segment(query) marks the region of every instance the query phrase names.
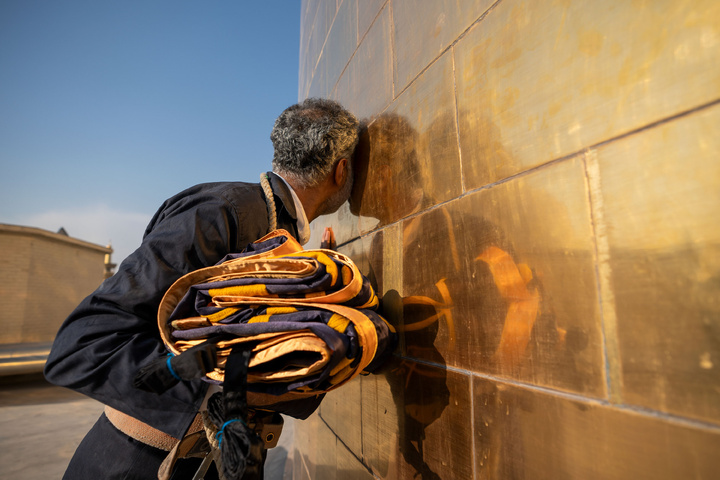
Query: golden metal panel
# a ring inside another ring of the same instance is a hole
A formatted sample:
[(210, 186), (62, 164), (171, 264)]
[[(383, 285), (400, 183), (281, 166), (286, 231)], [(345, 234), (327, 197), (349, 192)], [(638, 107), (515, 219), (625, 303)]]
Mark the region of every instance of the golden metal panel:
[(347, 202), (340, 207), (336, 213), (324, 216), (317, 219), (310, 224), (311, 239), (303, 248), (319, 248), (323, 233), (326, 227), (332, 227), (338, 245), (342, 244), (357, 238), (359, 234), (358, 217), (351, 213)]
[(399, 92), (415, 77), (437, 57), (493, 3), (491, 0), (393, 0), (391, 4), (395, 35), (394, 39), (396, 64), (395, 77), (396, 88)]
[(294, 460), (292, 464), (292, 480), (311, 480), (304, 465), (303, 461), (301, 457), (299, 457), (299, 452), (296, 450), (294, 454), (297, 460)]
[(393, 95), (391, 43), (389, 9), (385, 7), (377, 18), (359, 46), (346, 70), (338, 83), (334, 97), (359, 118), (373, 118), (382, 112), (392, 100)]
[[(303, 421), (295, 421), (293, 432), (293, 451), (292, 455), (293, 463), (293, 478), (308, 479), (314, 479), (315, 466), (314, 452), (318, 450), (320, 438), (320, 428), (324, 426), (318, 414), (315, 413)], [(312, 468), (312, 472), (309, 471), (310, 467)]]
[(362, 432), (363, 458), (365, 462), (371, 469), (373, 473), (381, 478), (393, 478), (389, 474), (390, 466), (396, 464), (398, 454), (398, 437), (399, 433), (397, 411), (393, 397), (393, 393), (387, 380), (384, 375), (361, 376), (362, 402), (361, 416), (362, 420)]
[[(402, 302), (403, 288), (403, 252), (401, 224), (394, 224), (379, 231), (371, 236), (363, 237), (362, 245), (366, 248), (364, 257), (368, 263), (367, 270), (360, 268), (370, 280), (377, 293), (382, 298), (382, 312), (385, 319), (398, 330), (402, 322), (403, 310)], [(400, 334), (398, 351), (403, 351), (404, 337)]]
[(329, 428), (323, 422), (317, 413), (296, 425), (295, 432), (295, 454), (293, 462), (303, 462), (304, 472), (310, 480), (321, 479), (333, 480), (337, 478), (337, 438)]
[[(358, 238), (353, 241), (338, 248), (338, 251), (350, 257), (364, 275), (372, 280), (374, 279), (370, 264), (370, 260), (371, 250), (374, 244), (374, 236), (383, 234), (381, 231), (373, 234)], [(373, 287), (375, 283), (373, 280)]]
[(314, 1), (307, 4), (307, 14), (304, 13), (302, 17), (302, 30), (308, 32), (307, 48), (301, 52), (299, 67), (300, 98), (304, 98), (308, 96), (311, 83), (315, 74), (315, 69), (336, 12), (336, 7), (335, 2), (323, 1)]
[(314, 67), (312, 77), (308, 80), (307, 97), (324, 98), (329, 97), (332, 90), (332, 86), (330, 83), (330, 66), (323, 54), (317, 59), (317, 63)]
[[(355, 181), (350, 207), (346, 204), (335, 214), (314, 223), (313, 242), (321, 236), (319, 224), (334, 226), (339, 244), (435, 204), (455, 197), (461, 193), (459, 150), (454, 112), (454, 89), (452, 79), (452, 58), (445, 54), (390, 106), (390, 110), (372, 121), (361, 137), (354, 163), (356, 168)], [(382, 29), (387, 26), (385, 10), (372, 27)], [(342, 80), (339, 86), (339, 99), (347, 98)]]
[(315, 96), (329, 97), (349, 60), (357, 46), (357, 8), (354, 0), (345, 0), (339, 7), (320, 57), (311, 89), (317, 88)]
[(703, 428), (592, 402), (585, 402), (481, 379), (473, 378), (474, 406), (476, 479), (554, 480), (559, 479), (612, 480), (716, 479), (720, 468), (720, 430)]
[[(554, 159), (559, 158), (659, 120), (716, 100), (720, 93), (720, 68), (715, 67), (720, 59), (720, 2), (713, 0), (692, 0), (577, 2), (559, 0), (538, 2), (501, 2), (455, 45), (461, 147), (466, 186), (471, 189)], [(420, 29), (419, 35), (427, 35), (428, 31)]]
[(601, 147), (596, 151), (601, 192), (599, 206), (606, 224), (609, 261), (606, 267), (610, 276), (615, 300), (625, 402), (720, 423), (720, 163), (719, 106), (714, 106)]
[(359, 378), (345, 385), (341, 388), (328, 393), (324, 399), (320, 407), (320, 416), (347, 447), (358, 455), (362, 453), (361, 422), (361, 418), (358, 414), (361, 410), (361, 390)]
[(401, 301), (403, 268), (402, 231), (400, 224), (395, 224), (378, 231), (355, 240), (339, 248), (340, 252), (352, 258), (359, 269), (368, 279), (378, 295), (382, 300), (382, 314), (387, 321), (396, 328), (402, 323), (402, 305)]
[(298, 98), (304, 98), (307, 81), (307, 77), (309, 77), (308, 66), (310, 61), (307, 57), (309, 49), (310, 34), (312, 30), (312, 22), (316, 13), (318, 2), (303, 0), (301, 5), (300, 26), (300, 49), (299, 58), (298, 81)]
[(337, 10), (336, 2), (331, 1), (319, 0), (319, 5), (316, 9), (316, 13), (313, 20), (313, 32), (316, 39), (314, 41), (317, 46), (313, 48), (319, 53), (323, 46), (336, 14)]
[[(317, 12), (318, 7), (321, 2), (320, 0), (301, 0), (301, 18), (306, 19), (312, 20)], [(301, 35), (305, 31), (301, 28)]]
[(359, 458), (341, 444), (338, 444), (337, 449), (337, 474), (336, 478), (340, 480), (374, 480), (374, 478), (368, 470), (358, 459)]
[[(323, 1), (318, 8), (310, 38), (309, 51), (307, 55), (308, 59), (303, 68), (307, 84), (308, 97), (328, 97), (340, 72), (349, 58), (345, 51), (348, 41), (352, 44), (353, 51), (355, 46), (357, 37), (355, 28), (350, 33), (343, 30), (348, 22), (348, 9), (347, 5), (339, 10), (334, 2)], [(346, 32), (352, 39), (346, 38)], [(310, 71), (310, 78), (306, 75)], [(353, 20), (352, 24), (356, 24)]]
[(359, 37), (361, 40), (372, 24), (381, 8), (387, 3), (387, 0), (362, 0), (357, 2), (358, 4), (358, 31)]
[(428, 478), (461, 479), (472, 478), (472, 461), (471, 428), (468, 407), (471, 403), (470, 378), (460, 373), (403, 359), (393, 358), (382, 375), (363, 378), (363, 427), (363, 442), (365, 457), (375, 475), (383, 479), (401, 479)]
[(353, 194), (352, 211), (361, 217), (359, 222), (361, 232), (390, 223), (435, 204), (452, 198), (460, 194), (460, 169), (454, 103), (454, 91), (452, 79), (452, 60), (450, 55), (445, 55), (435, 63), (394, 102), (389, 111), (370, 124), (358, 150), (356, 162), (360, 171), (356, 177), (356, 184)]
[(571, 159), (475, 193), (403, 221), (403, 299), (404, 305), (403, 326), (406, 355), (427, 361), (485, 372), (601, 397), (605, 396), (604, 365), (588, 195), (582, 159)]

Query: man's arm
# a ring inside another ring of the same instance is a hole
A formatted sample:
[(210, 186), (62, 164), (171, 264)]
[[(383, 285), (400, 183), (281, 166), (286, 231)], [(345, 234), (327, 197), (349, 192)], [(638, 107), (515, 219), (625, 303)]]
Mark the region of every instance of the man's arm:
[[(207, 385), (200, 381), (181, 382), (162, 395), (143, 391), (133, 387), (133, 378), (139, 369), (166, 352), (157, 329), (157, 308), (165, 292), (174, 281), (190, 271), (214, 264), (229, 252), (247, 243), (246, 238), (238, 238), (237, 214), (221, 194), (196, 190), (168, 201), (154, 218), (140, 247), (122, 264), (117, 272), (81, 303), (60, 328), (47, 363), (45, 373), (49, 382), (76, 390), (138, 419), (173, 436), (180, 436), (192, 420), (204, 396)], [(248, 234), (253, 237), (262, 226), (248, 226)]]

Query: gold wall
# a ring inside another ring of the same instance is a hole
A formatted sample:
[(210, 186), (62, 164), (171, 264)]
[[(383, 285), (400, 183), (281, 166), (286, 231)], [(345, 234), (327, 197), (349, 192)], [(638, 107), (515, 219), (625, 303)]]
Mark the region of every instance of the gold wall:
[(720, 477), (720, 2), (714, 0), (498, 1), (482, 0), (306, 0), (302, 2), (299, 97), (333, 97), (370, 122), (358, 151), (355, 196), (337, 214), (314, 221), (312, 248), (326, 225), (334, 228), (341, 251), (354, 258), (384, 296), (385, 314), (402, 331), (399, 349), (387, 368), (329, 394), (315, 415), (294, 425), (294, 479), (708, 479)]

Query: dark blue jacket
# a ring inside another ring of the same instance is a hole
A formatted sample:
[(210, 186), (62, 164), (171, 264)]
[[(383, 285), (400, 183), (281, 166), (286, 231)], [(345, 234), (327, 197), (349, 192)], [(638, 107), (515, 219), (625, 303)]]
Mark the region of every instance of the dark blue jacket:
[[(162, 205), (149, 224), (140, 247), (121, 264), (117, 272), (81, 303), (60, 328), (45, 368), (45, 376), (51, 383), (73, 389), (138, 419), (176, 438), (181, 437), (198, 411), (208, 386), (201, 381), (181, 382), (163, 395), (144, 392), (133, 387), (133, 379), (138, 369), (166, 352), (157, 328), (157, 309), (164, 293), (177, 279), (188, 272), (215, 264), (228, 254), (240, 252), (249, 244), (268, 233), (269, 225), (264, 195), (259, 184), (228, 182), (202, 184), (190, 188), (169, 199)], [(278, 227), (287, 230), (297, 238), (296, 213), (290, 190), (280, 178), (270, 173), (270, 181), (276, 200)]]

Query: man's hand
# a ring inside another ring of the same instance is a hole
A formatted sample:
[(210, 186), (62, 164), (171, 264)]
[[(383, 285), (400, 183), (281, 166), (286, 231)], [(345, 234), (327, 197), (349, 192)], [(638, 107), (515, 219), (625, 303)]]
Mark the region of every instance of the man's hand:
[(326, 227), (323, 233), (322, 239), (321, 241), (320, 248), (325, 249), (335, 250), (336, 246), (335, 236), (333, 231), (331, 227)]
[(215, 344), (204, 343), (195, 346), (176, 356), (170, 358), (170, 365), (175, 374), (183, 380), (191, 380), (203, 377), (208, 372), (213, 370), (217, 364), (217, 347)]
[(167, 356), (158, 358), (139, 370), (134, 379), (134, 386), (139, 389), (160, 394), (171, 388), (181, 381), (187, 381), (201, 378), (208, 372), (214, 369), (217, 364), (217, 346), (213, 343), (205, 343), (195, 346), (176, 356)]

